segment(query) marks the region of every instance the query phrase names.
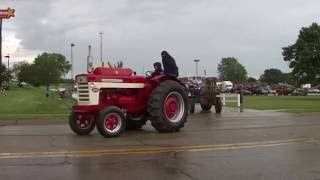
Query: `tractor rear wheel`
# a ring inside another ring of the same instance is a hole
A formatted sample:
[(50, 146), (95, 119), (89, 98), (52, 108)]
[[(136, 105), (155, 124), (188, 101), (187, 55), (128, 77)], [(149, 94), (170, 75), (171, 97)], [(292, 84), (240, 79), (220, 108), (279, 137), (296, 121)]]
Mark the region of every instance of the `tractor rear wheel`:
[(185, 87), (177, 82), (170, 80), (162, 81), (159, 86), (154, 89), (149, 99), (148, 113), (150, 114), (150, 118), (152, 126), (159, 132), (177, 132), (183, 127), (187, 120), (188, 112), (188, 100), (187, 91)]
[(119, 108), (115, 106), (110, 106), (100, 111), (99, 114), (97, 121), (97, 127), (98, 131), (102, 136), (107, 137), (114, 137), (118, 136), (125, 130), (126, 122), (124, 115), (120, 108)]
[(76, 133), (78, 135), (87, 135), (91, 133), (94, 130), (95, 126), (95, 116), (90, 114), (74, 112), (74, 111), (70, 113), (69, 120), (69, 125), (72, 131)]
[(126, 130), (134, 130), (141, 129), (146, 123), (147, 119), (145, 115), (140, 115), (140, 116), (129, 114), (128, 113), (126, 120)]
[(215, 107), (215, 109), (216, 113), (220, 114), (222, 110), (222, 103), (220, 98), (216, 98)]

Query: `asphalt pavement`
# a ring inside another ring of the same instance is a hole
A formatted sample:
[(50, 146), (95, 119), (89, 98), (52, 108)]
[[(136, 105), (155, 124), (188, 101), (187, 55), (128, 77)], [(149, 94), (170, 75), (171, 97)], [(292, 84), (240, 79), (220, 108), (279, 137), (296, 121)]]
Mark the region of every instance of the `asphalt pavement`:
[(158, 133), (148, 124), (142, 130), (134, 131), (129, 131), (116, 138), (104, 138), (95, 131), (89, 136), (80, 137), (72, 133), (67, 124), (39, 124), (35, 123), (27, 125), (0, 125), (0, 179), (13, 180), (19, 179), (46, 180), (66, 179), (70, 180), (103, 179), (183, 179), (243, 179), (247, 180), (252, 179), (295, 179), (300, 180), (305, 179), (320, 180), (320, 121), (319, 114), (290, 114), (272, 111), (260, 111), (246, 110), (242, 113), (228, 108), (221, 114), (201, 112), (197, 109), (196, 113), (190, 116), (186, 125), (180, 132), (165, 134)]

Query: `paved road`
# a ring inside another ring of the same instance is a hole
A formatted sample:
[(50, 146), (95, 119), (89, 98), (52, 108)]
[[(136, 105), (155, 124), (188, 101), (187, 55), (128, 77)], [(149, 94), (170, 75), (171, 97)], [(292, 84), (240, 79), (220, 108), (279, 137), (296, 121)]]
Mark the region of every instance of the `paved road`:
[(19, 179), (46, 180), (68, 179), (72, 180), (91, 179), (187, 179), (277, 179), (308, 179), (320, 180), (320, 121), (319, 114), (301, 115), (292, 115), (284, 113), (253, 111), (248, 111), (241, 113), (228, 111), (220, 115), (212, 113), (198, 113), (191, 116), (185, 128), (178, 133), (168, 134), (158, 134), (149, 124), (140, 131), (130, 131), (117, 138), (108, 139), (101, 137), (96, 131), (90, 136), (80, 137), (73, 134), (67, 125), (28, 125), (0, 126), (0, 179), (13, 180)]

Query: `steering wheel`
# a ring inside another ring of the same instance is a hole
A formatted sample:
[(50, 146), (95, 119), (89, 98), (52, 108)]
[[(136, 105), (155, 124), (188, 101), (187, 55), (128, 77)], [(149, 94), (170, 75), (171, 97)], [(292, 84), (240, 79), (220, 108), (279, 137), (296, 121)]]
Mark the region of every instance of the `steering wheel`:
[(153, 71), (146, 71), (145, 75), (146, 77), (150, 77), (152, 75)]

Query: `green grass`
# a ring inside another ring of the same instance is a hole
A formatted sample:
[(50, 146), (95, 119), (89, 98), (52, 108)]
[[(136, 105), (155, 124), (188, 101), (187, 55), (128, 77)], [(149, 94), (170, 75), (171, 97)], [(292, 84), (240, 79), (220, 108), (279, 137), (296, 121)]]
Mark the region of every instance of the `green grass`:
[[(33, 120), (38, 119), (66, 119), (70, 111), (61, 101), (57, 95), (49, 96), (51, 97), (46, 98), (45, 94), (46, 92), (45, 88), (26, 87), (22, 88), (18, 88), (13, 86), (10, 90), (0, 94), (0, 120), (18, 120), (29, 119)], [(72, 99), (63, 99), (67, 104), (71, 105), (76, 102)]]
[[(244, 108), (250, 109), (265, 110), (277, 110), (289, 112), (296, 113), (320, 112), (320, 96), (245, 96), (244, 101)], [(234, 106), (234, 104), (230, 103), (226, 105), (229, 106)]]

